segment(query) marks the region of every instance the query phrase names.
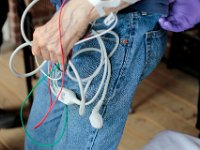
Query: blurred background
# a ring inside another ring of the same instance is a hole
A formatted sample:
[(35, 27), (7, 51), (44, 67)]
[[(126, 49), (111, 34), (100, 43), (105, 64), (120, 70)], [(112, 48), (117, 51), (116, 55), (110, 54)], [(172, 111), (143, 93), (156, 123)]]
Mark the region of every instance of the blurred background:
[[(119, 146), (119, 150), (138, 150), (146, 144), (158, 133), (164, 130), (172, 130), (198, 137), (199, 136), (200, 122), (200, 114), (197, 112), (200, 111), (199, 96), (200, 52), (200, 27), (198, 24), (195, 28), (185, 32), (179, 33), (168, 33), (168, 42), (165, 54), (162, 61), (153, 73), (148, 78), (143, 81), (136, 92), (125, 129), (122, 140)], [(0, 11), (0, 33), (0, 46), (1, 44), (0, 53), (0, 150), (23, 150), (24, 137), (25, 135), (20, 123), (19, 110), (24, 99), (37, 81), (38, 77), (37, 75), (26, 79), (20, 78), (16, 78), (10, 71), (8, 67), (9, 56), (17, 46), (23, 42), (20, 30), (20, 19), (23, 11), (30, 0), (1, 0)], [(48, 0), (41, 0), (38, 4), (32, 8), (27, 17), (25, 24), (26, 35), (31, 39), (34, 28), (43, 24), (50, 19), (55, 12), (55, 10), (51, 5)], [(17, 55), (15, 62), (15, 68), (21, 72), (29, 72), (35, 68), (35, 63), (29, 46)], [(23, 117), (25, 121), (28, 119), (29, 111), (30, 110), (34, 95), (31, 95), (29, 102), (25, 106)]]

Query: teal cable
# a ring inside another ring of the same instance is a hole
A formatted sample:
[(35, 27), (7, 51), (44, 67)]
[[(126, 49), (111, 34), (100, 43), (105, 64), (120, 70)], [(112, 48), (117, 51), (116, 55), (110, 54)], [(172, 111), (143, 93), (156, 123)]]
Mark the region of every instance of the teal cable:
[[(64, 122), (64, 126), (62, 131), (60, 135), (56, 141), (54, 143), (48, 144), (41, 143), (35, 140), (29, 133), (26, 129), (24, 124), (23, 117), (23, 111), (24, 107), (30, 96), (33, 92), (41, 83), (42, 82), (48, 77), (46, 76), (45, 76), (41, 78), (32, 89), (29, 94), (28, 94), (24, 100), (24, 101), (21, 106), (20, 111), (20, 118), (22, 126), (23, 129), (28, 138), (30, 139), (33, 144), (38, 146), (41, 147), (52, 147), (58, 144), (61, 140), (63, 136), (65, 131), (68, 118), (67, 105), (64, 109), (64, 110), (66, 113), (66, 117)], [(53, 73), (55, 71), (56, 67), (54, 67), (50, 73), (49, 74), (49, 75)]]

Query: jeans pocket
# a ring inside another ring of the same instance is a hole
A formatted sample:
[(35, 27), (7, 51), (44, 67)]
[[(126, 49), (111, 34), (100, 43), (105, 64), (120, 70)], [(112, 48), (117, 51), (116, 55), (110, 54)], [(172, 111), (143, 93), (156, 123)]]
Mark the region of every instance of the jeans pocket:
[(146, 32), (145, 37), (145, 48), (146, 54), (145, 63), (145, 67), (142, 74), (141, 79), (143, 79), (149, 75), (156, 67), (160, 61), (162, 57), (164, 54), (165, 49), (167, 40), (167, 35), (166, 31), (165, 31), (157, 24), (153, 30), (151, 31)]

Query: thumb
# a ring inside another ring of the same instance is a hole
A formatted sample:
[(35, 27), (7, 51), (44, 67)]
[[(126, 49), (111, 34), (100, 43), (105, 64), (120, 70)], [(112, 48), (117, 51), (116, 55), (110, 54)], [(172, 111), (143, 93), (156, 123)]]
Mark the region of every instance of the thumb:
[(159, 21), (160, 26), (164, 29), (170, 31), (174, 31), (172, 23), (170, 22), (165, 18), (160, 18)]

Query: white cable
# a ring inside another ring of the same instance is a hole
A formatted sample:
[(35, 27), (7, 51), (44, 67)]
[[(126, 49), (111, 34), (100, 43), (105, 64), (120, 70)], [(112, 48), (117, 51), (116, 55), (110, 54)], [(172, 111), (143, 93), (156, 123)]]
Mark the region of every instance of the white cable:
[[(31, 46), (32, 44), (32, 43), (27, 37), (24, 30), (24, 24), (26, 16), (30, 9), (38, 2), (40, 1), (38, 0), (33, 0), (26, 8), (24, 12), (23, 13), (21, 20), (21, 24), (20, 24), (22, 36), (26, 42), (30, 44)], [(87, 38), (88, 39), (84, 39), (76, 43), (75, 45), (77, 45), (87, 41), (91, 40), (95, 38), (103, 35), (107, 33), (113, 29), (116, 25), (118, 23), (118, 19), (116, 15), (114, 14), (113, 14), (115, 18), (115, 21), (113, 25), (107, 30), (105, 30), (105, 32), (100, 33), (102, 34), (96, 34), (95, 36)]]
[[(22, 74), (17, 73), (17, 72), (13, 65), (11, 63), (9, 66), (11, 71), (15, 76), (22, 77), (26, 77), (31, 76), (35, 74), (40, 71), (41, 71), (42, 74), (50, 79), (54, 80), (58, 80), (56, 79), (51, 78), (42, 70), (42, 66), (47, 62), (45, 60), (40, 66), (38, 63), (37, 58), (35, 58), (36, 62), (36, 63), (38, 66), (38, 68), (31, 72), (30, 73)], [(32, 41), (29, 40), (26, 35), (24, 29), (24, 24), (26, 16), (30, 9), (38, 2), (40, 1), (38, 0), (33, 0), (27, 7), (23, 13), (21, 20), (21, 26), (20, 24), (21, 30), (21, 32), (23, 37), (26, 42), (26, 44), (24, 45), (28, 46), (28, 45), (32, 46)], [(117, 16), (114, 14), (112, 14), (115, 19), (115, 21), (111, 27), (109, 29), (105, 30), (99, 34), (95, 34), (95, 35), (86, 39), (84, 39), (76, 43), (75, 45), (77, 45), (88, 41), (101, 36), (111, 31), (116, 25), (118, 21), (118, 20)], [(13, 63), (13, 61), (15, 54), (11, 56), (9, 62), (12, 63)], [(24, 46), (19, 46), (14, 52), (19, 50), (25, 47), (26, 46), (22, 47)]]
[[(32, 46), (32, 42), (29, 40), (25, 34), (24, 28), (24, 24), (26, 16), (29, 11), (39, 0), (35, 0), (31, 2), (24, 11), (21, 18), (20, 29), (21, 27), (21, 32), (22, 36), (26, 43), (23, 44), (16, 48), (10, 57), (9, 62), (9, 67), (11, 71), (15, 76), (20, 77), (28, 77), (33, 75), (37, 73), (41, 70), (42, 70), (42, 68), (46, 62), (47, 61), (42, 61), (44, 62), (40, 65), (39, 66), (37, 62), (38, 67), (39, 68), (37, 68), (31, 72), (30, 73), (22, 74), (18, 73), (14, 67), (13, 62), (13, 60), (16, 54), (22, 49), (27, 46)], [(37, 60), (36, 56), (35, 59)]]
[[(97, 33), (100, 34), (107, 32), (107, 34), (109, 34), (113, 35), (116, 40), (114, 41), (116, 42), (114, 47), (113, 49), (108, 56), (109, 58), (114, 54), (118, 47), (119, 43), (119, 38), (118, 36), (115, 32), (111, 31), (106, 32), (108, 31), (106, 30), (98, 30)], [(102, 61), (103, 63), (103, 57), (101, 57), (100, 64), (92, 75), (87, 78), (81, 79), (84, 81), (82, 82), (87, 82), (87, 81), (92, 79), (99, 73), (101, 68), (103, 64)], [(77, 52), (78, 53), (73, 54), (72, 60), (73, 59), (82, 53), (87, 52), (94, 51), (99, 52), (100, 50), (96, 48), (84, 48), (86, 49), (82, 49)], [(76, 79), (71, 75), (69, 71), (69, 66), (67, 69), (67, 73), (71, 80), (76, 81)]]
[(33, 0), (26, 8), (23, 13), (21, 19), (20, 27), (22, 36), (26, 43), (29, 43), (30, 46), (32, 46), (32, 43), (27, 37), (24, 30), (24, 24), (26, 16), (30, 9), (38, 2), (40, 1), (38, 0)]
[[(103, 58), (101, 54), (100, 64), (99, 65), (93, 74), (88, 77), (82, 79), (83, 82), (87, 82), (87, 81), (92, 79), (96, 76), (97, 76), (100, 71), (101, 67), (102, 69), (103, 62)], [(78, 51), (78, 52), (73, 55), (72, 59), (74, 59), (79, 55), (82, 53), (94, 51), (95, 52), (100, 52), (100, 50), (96, 48), (91, 48), (93, 49), (89, 48), (84, 48), (86, 49), (82, 49)], [(70, 67), (69, 69), (70, 66), (68, 66), (67, 69), (67, 74), (71, 80), (76, 81), (76, 78), (72, 76), (70, 72), (69, 71)]]
[[(79, 74), (77, 70), (73, 64), (71, 60), (69, 60), (67, 70), (67, 74), (71, 80), (77, 82), (80, 90), (81, 100), (77, 99), (75, 94), (69, 89), (63, 88), (60, 97), (59, 95), (59, 100), (64, 103), (68, 105), (75, 104), (79, 105), (79, 115), (83, 115), (85, 111), (85, 106), (92, 104), (95, 100), (99, 99), (90, 116), (90, 121), (92, 126), (96, 128), (101, 128), (103, 124), (103, 120), (99, 112), (105, 98), (110, 80), (111, 74), (111, 66), (109, 58), (115, 53), (119, 44), (119, 38), (117, 34), (111, 30), (116, 26), (118, 22), (118, 18), (115, 14), (111, 13), (104, 21), (105, 25), (110, 26), (110, 28), (106, 30), (92, 31), (91, 37), (84, 39), (80, 41), (75, 44), (76, 45), (83, 43), (96, 38), (99, 44), (100, 48), (87, 48), (80, 50), (73, 55), (72, 59), (83, 53), (88, 52), (99, 52), (101, 55), (100, 63), (94, 72), (89, 76), (82, 79)], [(12, 73), (19, 77), (28, 77), (33, 75), (40, 71), (51, 80), (51, 86), (52, 94), (57, 95), (61, 88), (58, 85), (58, 80), (62, 77), (62, 73), (58, 70), (56, 70), (49, 76), (41, 69), (47, 61), (43, 61), (40, 66), (35, 56), (36, 63), (39, 67), (33, 71), (29, 73), (23, 74), (17, 73), (14, 67), (13, 62), (15, 55), (22, 49), (27, 46), (32, 46), (32, 42), (28, 40), (25, 34), (24, 30), (24, 26), (25, 18), (28, 12), (39, 0), (33, 0), (25, 10), (22, 16), (21, 25), (21, 30), (23, 38), (26, 42), (15, 49), (10, 58), (9, 62), (9, 66)], [(98, 75), (101, 70), (103, 66), (103, 73), (102, 77), (95, 94), (90, 100), (86, 101), (86, 95), (91, 83)], [(102, 39), (101, 36), (107, 34), (111, 34), (116, 40), (113, 50), (108, 54), (107, 53), (106, 48)], [(69, 71), (70, 67), (74, 73), (75, 77), (72, 76)], [(50, 72), (48, 66), (48, 73)]]
[[(92, 75), (88, 75), (89, 77), (84, 78), (84, 83), (75, 67), (71, 61), (70, 59), (69, 64), (69, 66), (67, 71), (67, 75), (73, 80), (78, 83), (81, 96), (81, 100), (77, 99), (75, 93), (74, 93), (70, 90), (66, 88), (63, 88), (63, 90), (59, 98), (59, 101), (63, 102), (65, 104), (70, 105), (74, 104), (79, 105), (79, 114), (82, 116), (85, 110), (85, 106), (92, 104), (96, 99), (97, 101), (97, 97), (99, 97), (99, 99), (96, 105), (93, 109), (91, 114), (89, 118), (91, 125), (95, 128), (100, 129), (103, 125), (103, 121), (102, 117), (99, 112), (100, 109), (104, 101), (105, 97), (107, 93), (108, 87), (110, 81), (111, 73), (111, 66), (109, 58), (113, 55), (117, 48), (119, 44), (119, 38), (112, 30), (111, 34), (109, 31), (109, 34), (113, 35), (116, 39), (116, 45), (115, 43), (113, 50), (109, 53), (111, 54), (107, 55), (106, 49), (102, 39), (98, 36), (97, 40), (100, 46), (100, 49), (94, 48), (89, 48), (83, 49), (74, 54), (73, 60), (74, 59), (79, 55), (85, 52), (92, 52), (90, 51), (99, 52), (101, 55), (101, 59), (100, 63), (97, 68)], [(104, 69), (101, 81), (100, 82), (99, 86), (95, 94), (90, 100), (86, 101), (86, 95), (85, 97), (88, 88), (90, 84), (99, 73), (99, 72), (104, 64)], [(57, 95), (60, 90), (61, 87), (58, 86), (57, 81), (56, 81), (51, 80), (51, 88), (53, 95)], [(71, 76), (69, 70), (70, 66), (75, 75), (75, 79), (72, 75)], [(105, 31), (101, 30), (100, 29), (99, 33)], [(86, 86), (85, 87), (82, 85), (86, 84)], [(52, 74), (52, 75), (56, 74), (56, 72)], [(91, 79), (90, 76), (94, 76)], [(101, 67), (100, 69), (98, 68)], [(102, 90), (102, 95), (101, 93)]]
[[(65, 104), (70, 105), (75, 104), (79, 106), (79, 114), (82, 116), (85, 110), (85, 106), (92, 104), (95, 100), (98, 100), (96, 105), (93, 109), (91, 114), (89, 118), (90, 122), (93, 127), (98, 129), (102, 128), (103, 124), (103, 119), (99, 112), (102, 105), (106, 96), (111, 76), (111, 64), (109, 58), (113, 55), (117, 48), (119, 44), (119, 38), (116, 33), (112, 32), (107, 32), (112, 35), (116, 38), (116, 43), (113, 49), (108, 56), (105, 46), (101, 37), (97, 37), (97, 40), (99, 44), (100, 48), (101, 49), (93, 48), (88, 48), (82, 49), (77, 52), (74, 54), (72, 59), (85, 52), (90, 52), (94, 51), (95, 52), (99, 52), (101, 55), (101, 59), (100, 63), (92, 75), (87, 75), (90, 76), (83, 79), (82, 80), (77, 70), (70, 59), (69, 64), (67, 68), (67, 74), (69, 78), (78, 83), (81, 96), (81, 100), (77, 99), (75, 93), (74, 93), (70, 90), (66, 88), (63, 88), (63, 90), (59, 98), (59, 101), (63, 102)], [(99, 73), (104, 65), (104, 69), (102, 77), (99, 85), (97, 90), (95, 94), (90, 100), (86, 101), (86, 96), (85, 96), (89, 87), (91, 83)], [(50, 85), (53, 95), (57, 95), (60, 90), (61, 87), (58, 86), (57, 81), (51, 81), (51, 87)], [(75, 77), (72, 76), (69, 71), (69, 68), (71, 68), (75, 75)], [(105, 31), (101, 30), (97, 32), (100, 33)], [(98, 33), (94, 31), (91, 33), (96, 34)], [(99, 100), (97, 99), (99, 96)], [(101, 93), (102, 90), (102, 95)]]
[(96, 34), (93, 36), (82, 40), (76, 43), (75, 45), (82, 44), (80, 43), (87, 42), (88, 41), (96, 38), (106, 34), (115, 28), (118, 22), (118, 16), (117, 18), (116, 14), (113, 14), (115, 18), (115, 22), (113, 24), (109, 29), (105, 30), (103, 30), (105, 31), (99, 34)]
[[(59, 74), (61, 75), (58, 77), (57, 78), (52, 78), (43, 71), (42, 68), (40, 69), (41, 73), (49, 79), (51, 80), (60, 80), (62, 78), (62, 73), (60, 72)], [(35, 57), (35, 62), (36, 62), (36, 64), (38, 67), (40, 67), (37, 57)], [(49, 67), (48, 67), (48, 74), (51, 72), (49, 71)], [(49, 61), (45, 61), (48, 62), (48, 64), (51, 63)], [(48, 65), (49, 66), (49, 65)]]
[(15, 69), (13, 63), (14, 58), (17, 53), (22, 49), (27, 46), (29, 46), (29, 43), (25, 43), (23, 44), (16, 48), (16, 49), (11, 55), (9, 61), (9, 67), (11, 71), (15, 76), (20, 77), (27, 77), (32, 76), (38, 72), (39, 72), (46, 62), (45, 60), (38, 68), (37, 68), (33, 71), (29, 73), (23, 74), (18, 73)]
[[(103, 65), (107, 66), (108, 63), (107, 60), (108, 59), (111, 57), (116, 50), (118, 45), (119, 45), (119, 37), (113, 31), (108, 33), (116, 37), (116, 43), (113, 49), (107, 57), (107, 53), (103, 42), (99, 36), (97, 39), (100, 46), (100, 49), (94, 48), (88, 48), (79, 50), (79, 51), (72, 56), (75, 56), (71, 59), (73, 59), (82, 53), (87, 52), (88, 52), (92, 51), (101, 53), (101, 60), (99, 65), (95, 71), (88, 77), (81, 79), (82, 81), (82, 83), (86, 83), (85, 89), (84, 90), (88, 88), (91, 82), (99, 73)], [(97, 91), (95, 95), (92, 99), (87, 102), (86, 101), (86, 105), (88, 105), (94, 102), (100, 93), (102, 88), (105, 81), (107, 71), (108, 70), (104, 68), (104, 71), (103, 76)], [(70, 74), (69, 69), (71, 66), (70, 64), (67, 68), (67, 74), (70, 79), (76, 82), (80, 82), (78, 81), (77, 80), (77, 76), (74, 77)], [(52, 86), (58, 88), (58, 86), (56, 82), (52, 82)], [(78, 105), (80, 105), (80, 101), (79, 100), (75, 100), (74, 103)], [(78, 72), (77, 71), (74, 66), (74, 69), (71, 70)], [(103, 32), (103, 30), (101, 30), (97, 32)], [(87, 90), (83, 92), (86, 93)], [(72, 63), (71, 60), (70, 63)], [(53, 91), (54, 87), (52, 90)], [(59, 91), (58, 89), (57, 91)], [(55, 91), (54, 93), (56, 93)]]

